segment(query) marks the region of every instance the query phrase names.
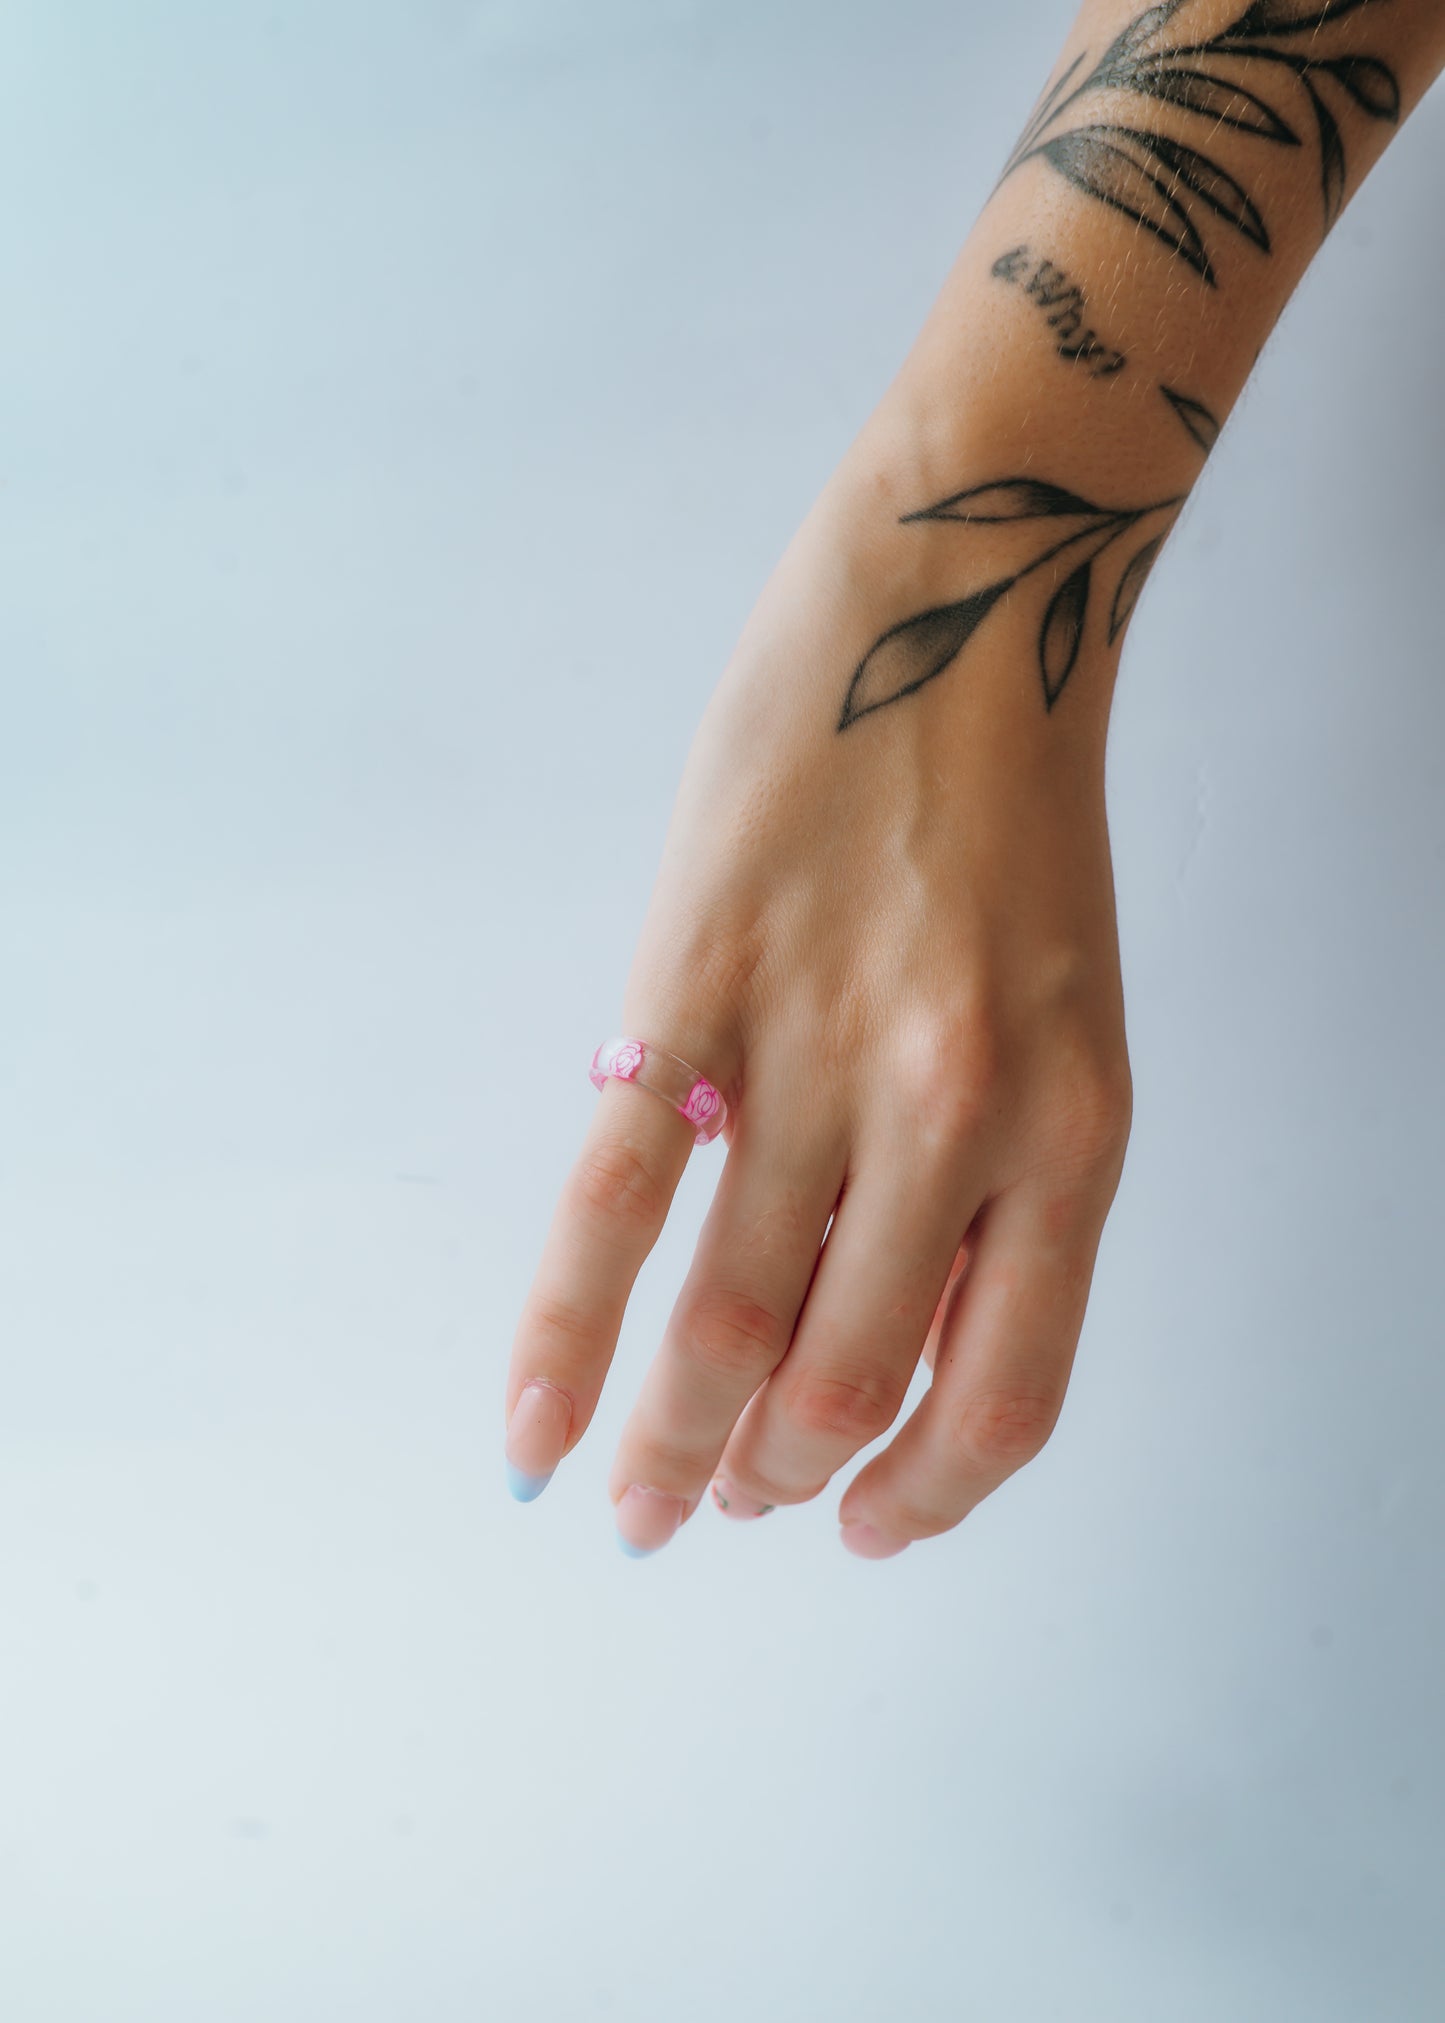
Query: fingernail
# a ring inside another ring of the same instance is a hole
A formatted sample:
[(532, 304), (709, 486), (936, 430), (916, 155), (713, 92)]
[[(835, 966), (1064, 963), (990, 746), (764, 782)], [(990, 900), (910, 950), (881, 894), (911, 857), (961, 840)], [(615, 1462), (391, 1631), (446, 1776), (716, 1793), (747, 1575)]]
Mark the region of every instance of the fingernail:
[(906, 1550), (910, 1541), (894, 1539), (868, 1523), (850, 1522), (841, 1526), (841, 1541), (847, 1550), (859, 1557), (876, 1560), (895, 1556)]
[(523, 1388), (508, 1424), (505, 1445), (506, 1478), (512, 1496), (523, 1503), (536, 1499), (548, 1484), (564, 1452), (571, 1422), (572, 1404), (565, 1392), (542, 1380), (534, 1380)]
[(632, 1485), (624, 1493), (615, 1506), (618, 1541), (623, 1552), (632, 1557), (643, 1557), (657, 1551), (673, 1537), (682, 1522), (686, 1506), (683, 1498), (639, 1485)]
[(770, 1513), (776, 1507), (772, 1504), (760, 1502), (752, 1498), (742, 1496), (725, 1477), (717, 1476), (711, 1484), (711, 1493), (716, 1506), (726, 1515), (736, 1520), (756, 1519)]

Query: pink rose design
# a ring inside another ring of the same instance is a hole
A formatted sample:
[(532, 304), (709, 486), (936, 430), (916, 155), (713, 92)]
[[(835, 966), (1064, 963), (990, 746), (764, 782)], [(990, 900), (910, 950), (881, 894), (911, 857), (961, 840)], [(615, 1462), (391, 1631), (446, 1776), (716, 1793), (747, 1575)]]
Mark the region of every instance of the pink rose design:
[(704, 1079), (699, 1079), (693, 1086), (680, 1113), (689, 1121), (700, 1126), (709, 1122), (717, 1115), (721, 1105), (721, 1099), (716, 1089)]
[(629, 1080), (636, 1078), (643, 1063), (643, 1049), (641, 1043), (634, 1040), (627, 1040), (614, 1047), (606, 1064), (606, 1072), (620, 1079)]

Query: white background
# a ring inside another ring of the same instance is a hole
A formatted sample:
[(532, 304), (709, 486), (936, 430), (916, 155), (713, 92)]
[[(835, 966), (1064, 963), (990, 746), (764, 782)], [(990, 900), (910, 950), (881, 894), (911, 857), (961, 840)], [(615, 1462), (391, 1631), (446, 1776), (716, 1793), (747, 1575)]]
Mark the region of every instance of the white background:
[(597, 1428), (539, 1505), (511, 1505), (499, 1469), (501, 1374), (554, 1194), (595, 1100), (584, 1066), (615, 1015), (681, 761), (708, 689), (776, 556), (898, 364), (1059, 45), (1067, 6), (796, 0), (111, 6), (16, 0), (0, 28), (0, 1328), (0, 2009), (8, 2023), (424, 2023), (615, 2016), (655, 2023), (1220, 2023), (1432, 2018), (1442, 2013), (1441, 1212), (1445, 686), (1441, 679), (1443, 102), (1422, 109), (1319, 258), (1231, 423), (1135, 622), (1111, 732), (1109, 783), (1137, 1109), (1067, 1409), (1046, 1454), (948, 1539), (878, 1566), (838, 1549), (834, 1496), (741, 1530), (705, 1511), (670, 1550), (640, 1565), (617, 1553), (603, 1487), (611, 1445), (678, 1286), (721, 1155), (700, 1154), (637, 1294)]

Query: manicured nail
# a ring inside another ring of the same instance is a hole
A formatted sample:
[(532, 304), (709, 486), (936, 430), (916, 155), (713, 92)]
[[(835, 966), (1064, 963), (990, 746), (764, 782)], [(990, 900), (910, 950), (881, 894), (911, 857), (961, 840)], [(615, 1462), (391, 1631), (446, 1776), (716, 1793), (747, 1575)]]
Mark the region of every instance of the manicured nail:
[(682, 1522), (686, 1507), (684, 1498), (639, 1485), (632, 1485), (624, 1493), (615, 1506), (618, 1541), (623, 1552), (632, 1557), (643, 1557), (657, 1551), (673, 1537)]
[(563, 1391), (543, 1380), (533, 1380), (525, 1386), (510, 1417), (505, 1444), (506, 1478), (512, 1496), (523, 1503), (536, 1499), (548, 1484), (564, 1452), (572, 1417), (571, 1401)]
[(841, 1526), (841, 1541), (847, 1550), (859, 1557), (876, 1560), (895, 1556), (906, 1550), (910, 1541), (892, 1538), (868, 1523), (848, 1522)]
[(774, 1510), (775, 1505), (744, 1496), (724, 1477), (718, 1475), (711, 1484), (711, 1494), (718, 1509), (734, 1520), (747, 1520), (759, 1518)]

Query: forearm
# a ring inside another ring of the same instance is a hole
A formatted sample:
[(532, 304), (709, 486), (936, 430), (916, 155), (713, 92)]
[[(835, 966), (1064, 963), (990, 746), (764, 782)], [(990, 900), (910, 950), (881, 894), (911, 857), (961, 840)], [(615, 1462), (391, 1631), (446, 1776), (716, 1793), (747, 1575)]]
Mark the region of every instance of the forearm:
[[(1128, 612), (1263, 344), (1334, 220), (1445, 61), (1445, 9), (1438, 0), (1180, 0), (1142, 12), (1127, 0), (1087, 0), (1051, 78), (912, 351), (820, 508), (828, 539), (849, 547), (881, 621), (851, 667), (834, 668), (830, 728), (845, 739), (879, 738), (899, 711), (927, 709), (931, 727), (947, 740), (966, 706), (975, 732), (1018, 714), (1004, 684), (1029, 684), (1029, 705), (1066, 744), (1082, 740), (1098, 752)], [(976, 676), (967, 706), (957, 699), (968, 670)]]

